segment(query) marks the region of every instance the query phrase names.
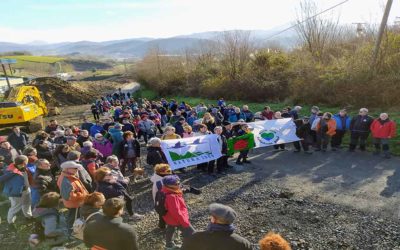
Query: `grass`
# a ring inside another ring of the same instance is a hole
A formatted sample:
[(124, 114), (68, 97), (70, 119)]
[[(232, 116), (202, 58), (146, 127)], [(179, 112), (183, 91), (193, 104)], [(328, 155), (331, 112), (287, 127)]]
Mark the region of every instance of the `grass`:
[[(390, 146), (392, 154), (400, 156), (400, 112), (398, 108), (393, 108), (390, 110), (384, 110), (377, 108), (371, 108), (369, 113), (372, 117), (377, 118), (381, 112), (385, 112), (389, 113), (391, 119), (395, 121), (397, 125), (397, 136), (391, 140)], [(280, 103), (255, 103), (243, 101), (233, 101), (225, 99), (227, 104), (232, 104), (236, 106), (241, 107), (244, 105), (248, 105), (251, 111), (255, 112), (262, 111), (265, 106), (270, 106), (272, 110), (277, 111), (289, 105)], [(177, 95), (175, 96), (171, 96), (165, 97), (167, 100), (174, 99), (179, 102), (184, 101), (191, 106), (195, 106), (201, 102), (207, 105), (212, 104), (216, 105), (218, 100), (214, 100), (196, 97), (186, 97)], [(140, 97), (145, 98), (151, 100), (155, 99), (160, 98), (157, 93), (149, 89), (143, 88), (140, 93)], [(340, 107), (330, 107), (325, 105), (321, 105), (315, 104), (324, 112), (330, 112), (334, 114), (338, 113)], [(302, 111), (300, 113), (301, 116), (310, 115), (310, 110), (313, 105), (304, 105), (300, 103), (298, 104), (293, 104), (289, 106), (299, 105), (303, 107)], [(368, 150), (372, 151), (373, 149), (372, 137), (369, 135), (368, 142)], [(348, 145), (350, 140), (349, 133), (346, 133), (343, 144)], [(349, 110), (349, 115), (353, 116), (358, 114), (358, 109), (355, 108), (354, 110)]]
[(61, 57), (45, 56), (34, 56), (26, 55), (22, 55), (20, 56), (5, 56), (4, 58), (16, 59), (17, 61), (17, 65), (19, 60), (23, 61), (41, 63), (53, 63), (57, 62), (62, 61), (65, 59)]

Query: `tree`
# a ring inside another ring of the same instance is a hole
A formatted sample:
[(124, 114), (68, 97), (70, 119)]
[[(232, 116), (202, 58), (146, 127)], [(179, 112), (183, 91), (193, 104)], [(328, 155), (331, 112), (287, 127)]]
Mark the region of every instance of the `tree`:
[(341, 28), (338, 23), (338, 17), (335, 21), (333, 18), (323, 18), (318, 15), (318, 8), (316, 4), (313, 0), (302, 0), (300, 3), (300, 8), (297, 14), (297, 19), (295, 28), (299, 36), (301, 41), (304, 46), (314, 58), (320, 61), (324, 60), (324, 53), (328, 46), (334, 46), (337, 41), (338, 37), (340, 36)]

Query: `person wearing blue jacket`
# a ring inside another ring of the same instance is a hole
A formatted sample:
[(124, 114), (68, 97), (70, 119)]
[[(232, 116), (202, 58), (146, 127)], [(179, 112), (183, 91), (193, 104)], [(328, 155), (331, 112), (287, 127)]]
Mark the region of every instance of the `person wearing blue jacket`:
[(28, 163), (28, 156), (20, 155), (15, 158), (15, 163), (10, 164), (7, 168), (5, 172), (0, 178), (0, 183), (4, 183), (3, 194), (8, 197), (11, 203), (11, 207), (8, 211), (7, 220), (10, 227), (15, 229), (16, 214), (21, 210), (26, 218), (32, 218), (31, 203), (31, 194), (26, 167)]
[(96, 121), (96, 123), (95, 124), (91, 126), (90, 131), (90, 136), (94, 138), (97, 133), (99, 133), (103, 134), (105, 131), (100, 121)]
[(241, 112), (240, 108), (236, 107), (234, 110), (235, 112), (230, 114), (228, 120), (228, 121), (232, 123), (237, 122), (242, 119), (243, 120), (245, 121), (246, 119), (246, 115), (242, 112)]
[(117, 123), (113, 126), (115, 127), (110, 128), (108, 132), (112, 142), (112, 154), (115, 155), (120, 155), (119, 148), (120, 144), (123, 140), (122, 124)]
[(340, 148), (341, 144), (342, 144), (342, 140), (347, 130), (349, 130), (350, 126), (351, 119), (347, 114), (347, 109), (343, 109), (333, 116), (333, 117), (336, 122), (336, 134), (332, 136), (331, 143), (332, 150), (334, 151)]

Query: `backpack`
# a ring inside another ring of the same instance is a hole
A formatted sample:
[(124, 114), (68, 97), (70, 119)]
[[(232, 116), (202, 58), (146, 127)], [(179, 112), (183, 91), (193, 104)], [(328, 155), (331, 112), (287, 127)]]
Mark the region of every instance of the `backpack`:
[(155, 202), (154, 207), (156, 211), (160, 216), (164, 216), (167, 212), (166, 208), (165, 207), (166, 194), (165, 193), (161, 191), (162, 186), (162, 182), (160, 181), (159, 180), (156, 184), (158, 190), (155, 197)]
[[(73, 232), (72, 231), (72, 236), (78, 239), (83, 240), (83, 234), (86, 224), (86, 222), (90, 220), (90, 218), (96, 214), (100, 214), (100, 212), (95, 212), (91, 214), (85, 219), (81, 218), (76, 218), (73, 224), (72, 228)], [(77, 213), (76, 211), (76, 215), (77, 217)], [(78, 209), (75, 210), (78, 211)]]

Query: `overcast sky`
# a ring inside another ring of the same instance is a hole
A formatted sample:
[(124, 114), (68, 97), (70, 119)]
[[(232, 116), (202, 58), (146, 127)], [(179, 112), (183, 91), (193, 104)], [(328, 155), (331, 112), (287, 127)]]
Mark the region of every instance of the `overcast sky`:
[[(208, 31), (239, 29), (259, 29), (266, 30), (287, 25), (295, 21), (296, 11), (299, 7), (299, 0), (0, 0), (0, 41), (17, 42), (23, 43), (37, 40), (50, 42), (77, 41), (83, 40), (98, 41), (143, 37), (150, 37), (159, 38)], [(381, 18), (385, 0), (351, 0), (323, 16), (340, 15), (341, 23), (366, 22), (379, 22)], [(321, 10), (328, 8), (344, 0), (315, 0)], [(400, 1), (394, 1), (389, 22), (393, 22), (396, 16), (400, 16)]]

